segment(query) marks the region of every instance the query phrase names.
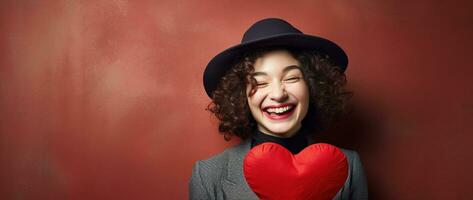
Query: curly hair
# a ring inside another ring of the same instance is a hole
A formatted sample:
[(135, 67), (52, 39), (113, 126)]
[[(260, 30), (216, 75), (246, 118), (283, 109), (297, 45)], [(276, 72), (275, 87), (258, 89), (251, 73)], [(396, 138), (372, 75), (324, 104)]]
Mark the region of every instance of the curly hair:
[(230, 141), (233, 135), (245, 139), (251, 136), (258, 125), (253, 117), (249, 108), (246, 91), (247, 84), (251, 84), (250, 96), (256, 91), (256, 80), (249, 75), (255, 70), (253, 66), (256, 60), (267, 52), (279, 49), (283, 49), (289, 51), (293, 57), (299, 61), (303, 77), (309, 88), (309, 109), (307, 114), (301, 123), (305, 133), (310, 134), (315, 134), (324, 129), (337, 120), (347, 112), (347, 102), (353, 96), (353, 92), (346, 90), (344, 86), (346, 85), (346, 77), (342, 70), (331, 62), (329, 57), (312, 50), (295, 49), (283, 47), (268, 47), (247, 52), (241, 56), (233, 66), (221, 79), (217, 87), (212, 95), (212, 102), (208, 105), (206, 109), (215, 115), (219, 120), (219, 125), (218, 129), (226, 141)]

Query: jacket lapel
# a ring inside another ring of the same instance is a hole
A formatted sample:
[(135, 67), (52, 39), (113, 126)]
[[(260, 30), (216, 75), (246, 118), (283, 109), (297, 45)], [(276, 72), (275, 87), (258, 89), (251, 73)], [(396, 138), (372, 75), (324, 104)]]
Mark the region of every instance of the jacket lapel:
[(257, 200), (258, 198), (254, 192), (250, 188), (244, 176), (243, 169), (243, 164), (244, 158), (249, 151), (251, 147), (251, 139), (245, 139), (242, 143), (238, 145), (231, 151), (229, 151), (229, 155), (227, 165), (227, 171), (226, 178), (222, 182), (223, 189), (225, 197), (225, 199), (246, 199), (251, 200), (253, 199)]

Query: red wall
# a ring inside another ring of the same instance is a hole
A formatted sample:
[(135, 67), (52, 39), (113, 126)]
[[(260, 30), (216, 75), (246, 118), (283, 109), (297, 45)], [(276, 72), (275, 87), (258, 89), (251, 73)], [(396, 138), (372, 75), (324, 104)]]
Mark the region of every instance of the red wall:
[(374, 199), (465, 199), (473, 197), (472, 155), (468, 147), (472, 147), (473, 97), (472, 84), (473, 8), (471, 1), (436, 3), (418, 0), (403, 4), (398, 1), (279, 1), (126, 1), (12, 1), (0, 2), (0, 199), (186, 199), (188, 182), (193, 163), (198, 159), (206, 158), (237, 142), (227, 143), (217, 134), (216, 121), (204, 109), (209, 101), (202, 87), (202, 72), (209, 59), (218, 52), (240, 41), (241, 34), (252, 22), (265, 17), (283, 17), (307, 33), (321, 35), (338, 42), (347, 52), (351, 60), (347, 72), (350, 88), (355, 91), (353, 114), (320, 137), (339, 146), (354, 149), (360, 153), (369, 181), (370, 196)]

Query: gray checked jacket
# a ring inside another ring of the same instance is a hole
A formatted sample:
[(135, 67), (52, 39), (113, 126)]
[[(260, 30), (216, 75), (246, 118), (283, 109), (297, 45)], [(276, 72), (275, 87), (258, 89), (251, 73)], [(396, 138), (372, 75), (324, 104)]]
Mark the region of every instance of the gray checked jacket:
[[(250, 188), (244, 177), (243, 170), (243, 161), (245, 156), (251, 148), (251, 139), (246, 139), (239, 144), (205, 160), (200, 160), (195, 163), (193, 167), (192, 175), (189, 181), (189, 199), (194, 200), (258, 200), (257, 196)], [(364, 200), (368, 199), (368, 191), (365, 174), (358, 154), (356, 151), (340, 148), (347, 158), (349, 165), (349, 171), (347, 179), (343, 186), (332, 200)]]

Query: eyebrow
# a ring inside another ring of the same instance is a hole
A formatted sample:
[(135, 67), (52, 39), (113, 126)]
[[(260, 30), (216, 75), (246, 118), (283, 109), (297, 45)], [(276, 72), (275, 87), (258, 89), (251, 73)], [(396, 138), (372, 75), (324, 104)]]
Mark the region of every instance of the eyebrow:
[[(288, 71), (296, 69), (300, 70), (299, 66), (295, 65), (291, 65), (286, 67), (283, 69), (283, 74), (288, 72)], [(268, 74), (264, 72), (255, 72), (250, 75), (252, 76), (257, 76), (262, 75), (266, 76)]]

